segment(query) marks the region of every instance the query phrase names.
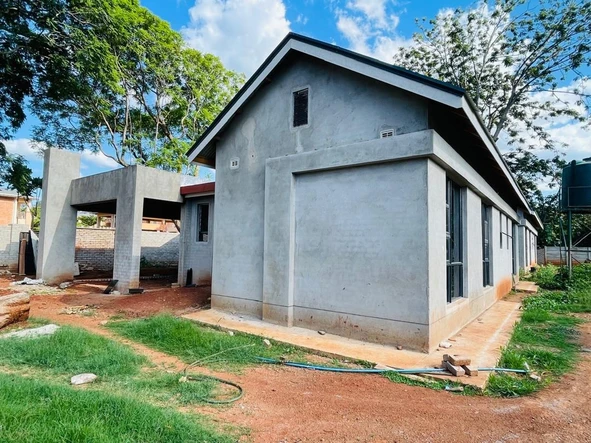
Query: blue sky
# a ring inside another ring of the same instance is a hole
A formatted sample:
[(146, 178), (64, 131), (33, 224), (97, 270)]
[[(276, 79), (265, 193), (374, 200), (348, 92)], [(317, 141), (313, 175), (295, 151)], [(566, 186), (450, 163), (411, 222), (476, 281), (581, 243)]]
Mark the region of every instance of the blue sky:
[[(415, 19), (424, 17), (431, 18), (444, 9), (475, 6), (475, 2), (461, 0), (441, 1), (367, 0), (140, 0), (143, 6), (170, 23), (172, 28), (180, 32), (188, 45), (201, 51), (217, 55), (228, 68), (250, 75), (289, 31), (293, 31), (388, 61), (398, 46), (409, 44), (413, 33), (417, 31)], [(556, 123), (553, 129), (557, 137), (571, 144), (569, 158), (580, 158), (591, 155), (588, 150), (588, 133), (582, 129), (582, 125), (564, 121)], [(42, 161), (28, 144), (34, 122), (31, 118), (17, 133), (15, 139), (7, 143), (9, 151), (22, 154), (28, 159), (36, 174), (42, 175)], [(88, 175), (115, 168), (115, 164), (105, 156), (84, 152), (82, 162), (82, 175)]]

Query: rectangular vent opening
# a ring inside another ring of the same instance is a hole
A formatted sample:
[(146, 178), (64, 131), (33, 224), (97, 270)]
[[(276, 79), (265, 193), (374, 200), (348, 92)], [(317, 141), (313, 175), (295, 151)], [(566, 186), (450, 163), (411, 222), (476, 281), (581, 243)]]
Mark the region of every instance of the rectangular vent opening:
[(394, 135), (394, 129), (389, 129), (385, 130), (382, 130), (380, 133), (380, 138), (384, 138), (393, 137)]
[(293, 92), (293, 126), (297, 127), (309, 124), (308, 123), (308, 113), (309, 97), (309, 93), (308, 88)]

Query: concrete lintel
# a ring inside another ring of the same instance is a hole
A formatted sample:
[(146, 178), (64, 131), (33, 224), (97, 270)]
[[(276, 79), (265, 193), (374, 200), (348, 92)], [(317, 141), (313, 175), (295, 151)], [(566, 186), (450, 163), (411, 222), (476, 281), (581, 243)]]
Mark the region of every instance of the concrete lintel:
[(487, 181), (480, 176), (439, 134), (434, 133), (434, 145), (433, 160), (445, 168), (454, 172), (462, 178), (468, 185), (473, 190), (480, 196), (490, 201), (495, 206), (515, 221), (519, 220), (516, 210), (507, 204), (498, 194)]
[(122, 188), (128, 186), (133, 182), (130, 177), (136, 177), (145, 184), (140, 188), (143, 198), (181, 203), (183, 201), (180, 191), (182, 176), (178, 174), (138, 165), (127, 167), (76, 179), (72, 183), (71, 205), (87, 205), (95, 203), (116, 200), (122, 192)]

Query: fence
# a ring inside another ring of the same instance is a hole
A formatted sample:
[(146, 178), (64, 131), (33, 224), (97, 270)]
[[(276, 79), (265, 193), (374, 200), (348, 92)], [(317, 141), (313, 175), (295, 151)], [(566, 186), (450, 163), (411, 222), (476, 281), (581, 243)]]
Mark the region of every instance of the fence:
[[(552, 247), (545, 247), (537, 250), (539, 264), (546, 264), (551, 263), (556, 265), (565, 264), (567, 251), (566, 248), (556, 246)], [(572, 251), (573, 255), (573, 263), (580, 263), (591, 262), (591, 247), (573, 247)]]

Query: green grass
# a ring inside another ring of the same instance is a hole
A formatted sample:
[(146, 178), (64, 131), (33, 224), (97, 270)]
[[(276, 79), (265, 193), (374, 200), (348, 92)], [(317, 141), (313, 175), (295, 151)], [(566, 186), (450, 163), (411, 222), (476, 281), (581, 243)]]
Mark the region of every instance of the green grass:
[(106, 384), (101, 384), (99, 388), (110, 392), (123, 393), (128, 396), (158, 404), (178, 406), (184, 406), (204, 403), (206, 399), (218, 400), (225, 397), (219, 393), (219, 383), (211, 379), (206, 379), (197, 381), (183, 382), (178, 382), (183, 374), (173, 373), (164, 373), (160, 371), (149, 371), (138, 376), (122, 378), (117, 380), (113, 380)]
[(491, 375), (486, 392), (491, 395), (508, 397), (515, 396), (527, 395), (537, 391), (566, 372), (572, 370), (577, 361), (579, 347), (577, 343), (578, 336), (577, 325), (582, 321), (577, 318), (555, 312), (564, 312), (566, 309), (558, 309), (555, 303), (560, 303), (557, 297), (553, 296), (544, 301), (530, 302), (541, 296), (533, 296), (525, 300), (525, 310), (520, 321), (516, 326), (508, 346), (503, 351), (497, 367), (520, 369), (525, 369), (526, 365), (537, 374), (542, 376), (542, 381), (535, 380), (523, 375), (503, 373), (495, 373)]
[(128, 375), (135, 374), (147, 360), (143, 357), (136, 354), (127, 346), (97, 335), (88, 332), (82, 329), (63, 325), (54, 335), (35, 338), (10, 338), (0, 340), (0, 365), (19, 366), (27, 366), (62, 373), (74, 375), (78, 373), (91, 372), (101, 377)]
[(302, 358), (305, 354), (303, 350), (296, 347), (271, 341), (272, 347), (267, 347), (263, 342), (263, 338), (243, 333), (236, 333), (232, 336), (225, 332), (213, 328), (202, 326), (185, 319), (181, 319), (165, 314), (148, 318), (126, 321), (109, 322), (106, 326), (115, 332), (127, 338), (144, 344), (177, 357), (188, 363), (196, 361), (233, 348), (238, 348), (223, 353), (213, 359), (204, 361), (203, 365), (214, 367), (235, 368), (257, 362), (256, 357), (278, 358), (283, 356), (292, 359)]
[(448, 380), (434, 379), (425, 378), (425, 381), (407, 377), (407, 376), (393, 372), (386, 372), (382, 375), (391, 381), (412, 386), (424, 387), (436, 390), (444, 390), (448, 387), (456, 388), (459, 387), (463, 388), (463, 391), (455, 393), (462, 395), (482, 395), (482, 391), (478, 388), (470, 385), (465, 385), (461, 383)]
[(98, 391), (74, 389), (70, 387), (0, 373), (0, 431), (3, 442), (69, 442), (78, 441), (103, 443), (114, 442), (185, 442), (189, 441), (210, 442), (229, 442), (233, 440), (210, 429), (195, 417), (179, 413), (169, 409), (160, 408), (137, 400)]

